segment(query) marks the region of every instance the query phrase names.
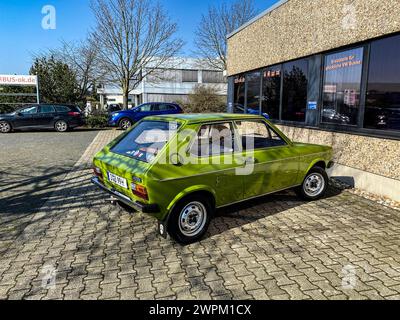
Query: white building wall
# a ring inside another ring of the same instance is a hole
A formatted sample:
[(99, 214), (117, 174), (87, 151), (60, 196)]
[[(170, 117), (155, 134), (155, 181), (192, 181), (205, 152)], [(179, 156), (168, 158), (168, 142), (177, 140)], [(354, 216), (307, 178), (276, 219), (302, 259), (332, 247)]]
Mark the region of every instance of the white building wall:
[[(131, 92), (132, 104), (137, 105), (141, 103), (152, 102), (163, 102), (186, 101), (189, 94), (192, 93), (197, 85), (201, 84), (214, 87), (220, 95), (227, 96), (227, 83), (211, 83), (203, 84), (203, 73), (202, 68), (206, 69), (204, 66), (202, 67), (201, 60), (188, 58), (176, 60), (171, 66), (175, 69), (162, 69), (160, 72), (161, 75), (152, 75), (145, 79)], [(106, 88), (97, 90), (99, 91), (97, 92), (108, 100), (114, 100), (112, 101), (108, 101), (108, 104), (118, 104), (123, 102), (121, 90), (117, 87), (106, 87)], [(198, 70), (198, 82), (183, 82), (183, 70)]]

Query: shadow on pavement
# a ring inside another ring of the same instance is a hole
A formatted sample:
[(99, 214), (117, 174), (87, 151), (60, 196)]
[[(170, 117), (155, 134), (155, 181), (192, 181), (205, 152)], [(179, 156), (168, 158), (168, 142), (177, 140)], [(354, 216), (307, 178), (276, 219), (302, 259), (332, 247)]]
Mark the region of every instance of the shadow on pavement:
[[(210, 229), (206, 237), (207, 238), (235, 228), (239, 228), (255, 222), (264, 218), (277, 215), (282, 212), (310, 203), (302, 200), (293, 191), (289, 190), (243, 202), (217, 210), (215, 219), (211, 222)], [(324, 199), (328, 199), (339, 195), (343, 192), (336, 187), (330, 186)], [(258, 206), (260, 210), (255, 210)]]

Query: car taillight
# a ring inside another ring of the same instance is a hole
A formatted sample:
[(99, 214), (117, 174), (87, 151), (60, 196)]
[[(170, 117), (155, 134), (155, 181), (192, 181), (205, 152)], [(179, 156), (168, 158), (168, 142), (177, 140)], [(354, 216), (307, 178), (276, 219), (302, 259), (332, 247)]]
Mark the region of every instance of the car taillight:
[(93, 171), (94, 175), (98, 177), (99, 179), (103, 180), (103, 175), (101, 169), (97, 167), (93, 167)]
[(68, 112), (68, 115), (74, 117), (78, 117), (82, 115), (78, 112)]
[(145, 200), (149, 200), (147, 189), (143, 186), (132, 183), (131, 185), (132, 191), (133, 194)]

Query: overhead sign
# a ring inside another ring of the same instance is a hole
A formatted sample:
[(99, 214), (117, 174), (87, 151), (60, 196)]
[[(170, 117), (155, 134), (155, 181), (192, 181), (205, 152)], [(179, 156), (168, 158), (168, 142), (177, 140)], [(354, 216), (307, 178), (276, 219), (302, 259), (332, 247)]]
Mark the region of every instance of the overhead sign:
[(8, 85), (29, 86), (36, 86), (37, 84), (37, 76), (25, 75), (0, 75), (0, 85)]

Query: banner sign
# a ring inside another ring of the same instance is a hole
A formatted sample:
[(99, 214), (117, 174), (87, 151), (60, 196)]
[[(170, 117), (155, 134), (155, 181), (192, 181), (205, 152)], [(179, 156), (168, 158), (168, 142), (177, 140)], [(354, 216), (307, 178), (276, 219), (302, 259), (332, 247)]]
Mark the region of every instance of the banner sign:
[(36, 86), (37, 84), (37, 76), (25, 75), (0, 75), (0, 85), (7, 85), (32, 86)]

